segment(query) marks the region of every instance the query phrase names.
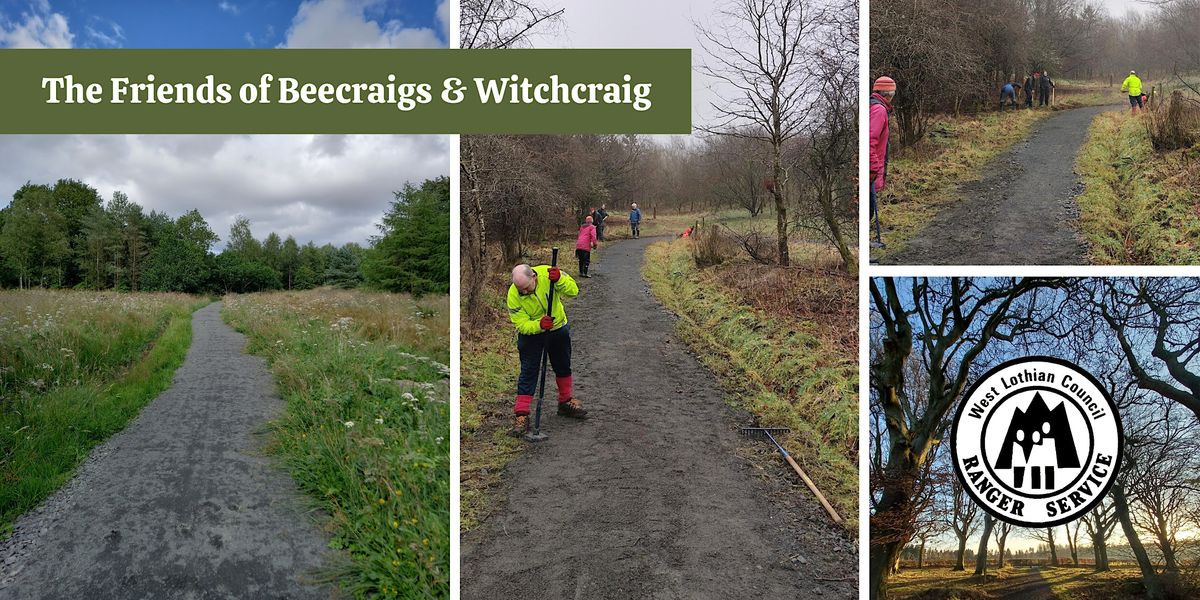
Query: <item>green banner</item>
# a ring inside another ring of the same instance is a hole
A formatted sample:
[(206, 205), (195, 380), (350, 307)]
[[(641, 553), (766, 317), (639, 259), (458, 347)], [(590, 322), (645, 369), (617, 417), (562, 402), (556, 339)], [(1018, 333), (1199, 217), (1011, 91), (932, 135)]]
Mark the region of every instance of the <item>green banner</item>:
[(507, 133), (530, 134), (595, 133), (687, 134), (691, 132), (691, 50), (679, 49), (333, 50), (36, 50), (0, 50), (0, 133), (377, 133), (384, 134)]

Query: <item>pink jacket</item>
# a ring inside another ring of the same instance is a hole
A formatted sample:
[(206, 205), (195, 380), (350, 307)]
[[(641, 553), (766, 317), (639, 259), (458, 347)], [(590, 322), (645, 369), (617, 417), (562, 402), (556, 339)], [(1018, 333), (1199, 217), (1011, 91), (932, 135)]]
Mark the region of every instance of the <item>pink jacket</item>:
[(875, 181), (875, 191), (880, 191), (884, 188), (889, 136), (889, 116), (891, 109), (890, 101), (878, 94), (872, 94), (871, 98), (876, 101), (869, 106), (869, 127), (870, 133), (869, 152), (869, 168), (871, 173), (877, 174)]
[(577, 239), (576, 250), (591, 250), (597, 239), (595, 226), (591, 224), (585, 224), (580, 227)]

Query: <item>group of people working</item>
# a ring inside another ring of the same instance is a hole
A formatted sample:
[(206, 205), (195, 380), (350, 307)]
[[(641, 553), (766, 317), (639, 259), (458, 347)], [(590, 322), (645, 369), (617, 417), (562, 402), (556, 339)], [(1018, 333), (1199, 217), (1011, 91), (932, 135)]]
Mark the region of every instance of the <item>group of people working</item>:
[(1000, 98), (1000, 108), (1002, 112), (1007, 105), (1015, 109), (1018, 105), (1018, 93), (1024, 91), (1024, 104), (1026, 108), (1033, 108), (1035, 101), (1039, 107), (1052, 105), (1054, 90), (1057, 86), (1046, 71), (1034, 71), (1026, 76), (1021, 84), (1013, 81), (1008, 81), (1002, 86)]

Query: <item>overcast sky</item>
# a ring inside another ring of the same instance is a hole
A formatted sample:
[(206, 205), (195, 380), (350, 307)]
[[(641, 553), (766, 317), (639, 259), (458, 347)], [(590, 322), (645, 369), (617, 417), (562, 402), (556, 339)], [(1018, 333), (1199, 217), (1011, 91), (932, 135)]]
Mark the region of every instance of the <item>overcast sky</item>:
[[(545, 5), (564, 8), (565, 27), (549, 35), (541, 35), (533, 39), (535, 47), (604, 48), (691, 48), (693, 63), (692, 85), (693, 91), (693, 124), (705, 122), (705, 115), (712, 115), (710, 103), (718, 98), (710, 88), (712, 82), (694, 69), (702, 63), (704, 55), (695, 23), (712, 23), (713, 16), (726, 0), (702, 0), (691, 2), (659, 2), (643, 0), (609, 0), (602, 2), (587, 0), (548, 0)], [(659, 140), (675, 136), (652, 136)]]
[[(306, 135), (242, 136), (100, 136), (82, 136), (0, 136), (0, 208), (11, 202), (11, 196), (24, 182), (51, 183), (61, 178), (76, 178), (96, 187), (106, 200), (118, 189), (148, 210), (164, 211), (173, 217), (197, 208), (223, 242), (236, 215), (249, 217), (254, 234), (261, 239), (271, 231), (318, 243), (366, 242), (396, 191), (409, 181), (415, 183), (451, 172), (447, 136), (312, 136)], [(449, 9), (446, 0), (410, 0), (390, 2), (379, 0), (161, 0), (154, 2), (91, 2), (84, 0), (0, 0), (0, 47), (446, 47)]]

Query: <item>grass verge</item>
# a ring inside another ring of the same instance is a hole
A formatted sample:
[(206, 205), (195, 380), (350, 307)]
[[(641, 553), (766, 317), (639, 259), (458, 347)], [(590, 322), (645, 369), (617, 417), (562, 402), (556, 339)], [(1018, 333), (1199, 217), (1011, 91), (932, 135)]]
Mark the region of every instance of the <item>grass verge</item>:
[(449, 598), (450, 500), (449, 447), (449, 304), (446, 296), (416, 300), (404, 295), (360, 291), (318, 290), (227, 296), (223, 312), (225, 320), (249, 337), (249, 351), (267, 357), (287, 409), (274, 421), (271, 451), (280, 456), (299, 485), (330, 517), (331, 546), (348, 554), (351, 563), (335, 575), (340, 588), (358, 598)]
[[(1047, 591), (1058, 600), (1118, 600), (1144, 598), (1144, 590), (1137, 566), (1129, 563), (1114, 563), (1111, 570), (1098, 573), (1088, 566), (1069, 566), (1028, 568), (1009, 566), (1000, 570), (991, 567), (985, 577), (973, 576), (973, 564), (965, 571), (952, 571), (944, 566), (918, 568), (905, 568), (891, 577), (888, 597), (899, 600), (916, 599), (931, 600), (1004, 598), (1024, 594), (1034, 597), (1042, 597), (1037, 587)], [(1186, 589), (1194, 584), (1190, 572), (1180, 584)]]
[(1111, 91), (1103, 92), (1093, 87), (1080, 87), (1068, 93), (1060, 93), (1053, 110), (1021, 110), (957, 117), (945, 115), (933, 121), (925, 138), (909, 149), (895, 150), (889, 166), (886, 187), (881, 197), (879, 209), (886, 249), (872, 249), (872, 258), (878, 259), (901, 250), (909, 239), (930, 223), (942, 206), (960, 198), (958, 186), (981, 178), (984, 167), (1022, 140), (1028, 137), (1037, 123), (1058, 111), (1111, 103), (1115, 99)]
[(515, 334), (505, 315), (500, 310), (505, 300), (501, 295), (502, 281), (496, 280), (484, 289), (483, 303), (488, 314), (482, 331), (463, 336), (461, 343), (460, 432), (460, 530), (465, 533), (478, 526), (500, 502), (501, 477), (505, 467), (523, 451), (526, 444), (509, 436), (508, 431), (512, 413), (513, 391), (519, 368), (514, 340)]
[[(696, 268), (689, 249), (690, 239), (653, 244), (648, 250), (642, 271), (657, 299), (679, 316), (678, 333), (707, 366), (718, 375), (731, 393), (726, 396), (734, 406), (750, 411), (760, 425), (790, 427), (793, 432), (781, 441), (842, 515), (849, 531), (857, 531), (858, 497), (857, 445), (858, 435), (858, 384), (856, 328), (851, 326), (857, 314), (853, 278), (836, 274), (763, 267), (742, 263), (701, 270)], [(820, 304), (842, 304), (841, 318), (826, 320), (816, 317)], [(825, 302), (810, 300), (824, 296)]]
[(1097, 264), (1200, 264), (1200, 212), (1200, 197), (1194, 183), (1200, 175), (1200, 147), (1180, 151), (1157, 153), (1153, 150), (1142, 118), (1132, 118), (1124, 111), (1101, 114), (1094, 120), (1077, 162), (1085, 188), (1077, 198), (1080, 209), (1079, 229), (1089, 246), (1090, 261)]
[(0, 535), (8, 536), (15, 518), (44, 500), (73, 476), (77, 467), (93, 448), (124, 428), (150, 401), (170, 386), (174, 371), (182, 364), (191, 341), (191, 312), (208, 302), (180, 294), (129, 294), (34, 290), (0, 292), (0, 359), (0, 369), (5, 376), (0, 403), (0, 520)]

